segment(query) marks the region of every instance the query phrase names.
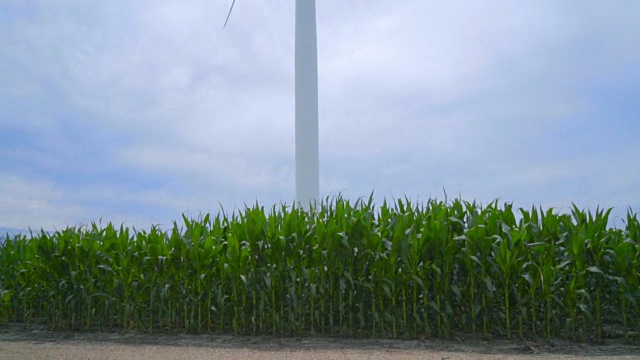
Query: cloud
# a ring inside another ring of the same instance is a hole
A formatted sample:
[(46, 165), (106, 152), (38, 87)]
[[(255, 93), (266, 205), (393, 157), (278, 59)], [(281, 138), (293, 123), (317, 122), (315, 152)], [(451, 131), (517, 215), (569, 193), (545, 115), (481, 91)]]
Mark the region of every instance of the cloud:
[[(59, 224), (68, 223), (78, 215), (80, 209), (75, 206), (68, 207), (61, 211), (57, 206), (63, 197), (63, 193), (59, 191), (47, 181), (40, 181), (27, 179), (12, 175), (0, 175), (0, 218), (2, 218), (3, 226), (26, 229), (30, 226), (41, 226), (47, 228), (53, 224)], [(32, 230), (39, 230), (38, 227)]]
[[(639, 153), (637, 120), (640, 73), (640, 29), (634, 16), (640, 9), (637, 2), (568, 1), (531, 3), (496, 1), (490, 3), (358, 0), (317, 2), (319, 38), (321, 183), (323, 195), (341, 191), (351, 196), (365, 196), (375, 189), (377, 195), (439, 196), (443, 190), (486, 201), (499, 197), (520, 202), (557, 204), (575, 202), (618, 206), (635, 205), (639, 172), (631, 165)], [(137, 224), (165, 222), (184, 211), (242, 207), (241, 203), (291, 201), (294, 193), (293, 45), (294, 2), (282, 0), (239, 1), (226, 29), (221, 29), (230, 3), (203, 1), (118, 1), (91, 3), (78, 0), (42, 1), (10, 2), (0, 16), (0, 30), (10, 40), (0, 42), (0, 140), (0, 176), (7, 180), (2, 211), (14, 207), (4, 226), (81, 223), (101, 216)]]

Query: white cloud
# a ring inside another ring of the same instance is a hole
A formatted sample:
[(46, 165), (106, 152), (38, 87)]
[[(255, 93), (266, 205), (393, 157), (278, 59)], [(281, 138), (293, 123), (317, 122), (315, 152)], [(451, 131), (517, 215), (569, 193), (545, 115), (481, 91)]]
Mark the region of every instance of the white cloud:
[(43, 227), (47, 230), (52, 226), (66, 224), (70, 224), (76, 216), (80, 214), (81, 208), (75, 205), (60, 207), (60, 203), (65, 194), (49, 182), (30, 179), (14, 175), (0, 175), (0, 216), (2, 222), (1, 226), (26, 229), (30, 226), (35, 226), (34, 230), (39, 230), (39, 227)]
[[(629, 165), (639, 150), (633, 144), (639, 128), (628, 129), (622, 120), (595, 119), (597, 113), (633, 114), (638, 109), (620, 108), (590, 94), (595, 88), (624, 92), (622, 86), (640, 78), (639, 28), (633, 15), (640, 10), (639, 2), (602, 3), (597, 1), (551, 2), (454, 2), (338, 0), (317, 2), (319, 34), (321, 164), (323, 193), (342, 191), (356, 196), (402, 194), (413, 196), (440, 195), (441, 189), (487, 200), (503, 195), (524, 202), (570, 202), (628, 204), (638, 197), (637, 170)], [(76, 223), (102, 215), (138, 223), (214, 206), (220, 201), (232, 207), (256, 198), (266, 201), (288, 200), (293, 194), (293, 13), (292, 0), (248, 0), (237, 3), (228, 28), (221, 29), (230, 3), (203, 1), (114, 1), (101, 3), (67, 0), (63, 2), (36, 1), (28, 8), (15, 2), (15, 19), (0, 26), (12, 41), (0, 43), (0, 71), (0, 127), (36, 140), (29, 144), (0, 147), (0, 159), (12, 164), (0, 174), (11, 179), (17, 195), (6, 196), (2, 207), (16, 206), (14, 222), (20, 226), (35, 208), (49, 223)], [(50, 181), (16, 185), (32, 175)], [(55, 204), (61, 213), (50, 212)]]

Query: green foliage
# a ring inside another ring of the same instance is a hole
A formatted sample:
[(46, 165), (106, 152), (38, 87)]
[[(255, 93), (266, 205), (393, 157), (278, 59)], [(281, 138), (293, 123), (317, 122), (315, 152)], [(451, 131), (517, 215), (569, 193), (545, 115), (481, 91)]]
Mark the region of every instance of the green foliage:
[(607, 228), (610, 211), (583, 212), (574, 205), (570, 215), (536, 209), (515, 211), (509, 203), (501, 207), (495, 201), (485, 206), (460, 200), (446, 202), (431, 200), (418, 205), (405, 198), (375, 208), (372, 197), (352, 203), (339, 197), (326, 199), (311, 211), (283, 205), (266, 210), (257, 204), (231, 216), (223, 214), (190, 219), (185, 216), (166, 233), (156, 227), (138, 232), (112, 225), (70, 228), (51, 234), (7, 238), (0, 246), (0, 321), (44, 322), (53, 329), (133, 329), (144, 331), (224, 332), (286, 336), (313, 334), (392, 338), (449, 337), (458, 331), (482, 336), (531, 337), (565, 337), (578, 340), (596, 340), (618, 335), (637, 342), (640, 329), (640, 223), (637, 215), (629, 211), (624, 229)]

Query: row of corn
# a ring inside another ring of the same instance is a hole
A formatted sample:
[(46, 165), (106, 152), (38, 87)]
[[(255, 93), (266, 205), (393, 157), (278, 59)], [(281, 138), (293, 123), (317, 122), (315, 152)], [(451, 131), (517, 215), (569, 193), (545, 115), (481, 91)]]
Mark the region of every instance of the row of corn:
[(366, 337), (418, 338), (451, 337), (456, 333), (527, 338), (561, 337), (578, 340), (601, 340), (615, 335), (636, 342), (640, 340), (640, 220), (629, 210), (622, 230), (608, 227), (610, 210), (582, 211), (574, 205), (570, 214), (559, 214), (549, 209), (514, 210), (511, 204), (498, 205), (497, 201), (484, 206), (460, 200), (413, 203), (406, 198), (375, 206), (371, 197), (353, 202), (339, 197), (325, 199), (312, 210), (284, 205), (267, 210), (257, 205), (234, 213), (183, 219), (167, 232), (153, 226), (149, 231), (135, 231), (124, 227), (92, 225), (27, 236), (8, 237), (0, 245), (0, 320), (25, 323), (41, 322), (54, 329), (132, 329), (148, 332), (220, 332), (290, 336), (314, 334)]

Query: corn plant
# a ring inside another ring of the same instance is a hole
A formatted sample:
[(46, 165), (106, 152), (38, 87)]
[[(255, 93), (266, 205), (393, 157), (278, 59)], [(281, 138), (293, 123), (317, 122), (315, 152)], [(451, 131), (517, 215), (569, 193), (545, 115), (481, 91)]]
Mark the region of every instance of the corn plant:
[(206, 332), (287, 336), (322, 334), (333, 336), (413, 338), (451, 337), (454, 333), (463, 332), (485, 337), (563, 337), (579, 340), (601, 340), (619, 332), (629, 343), (640, 340), (640, 221), (629, 209), (623, 229), (608, 228), (610, 210), (583, 211), (574, 205), (570, 214), (559, 214), (550, 209), (514, 209), (510, 203), (500, 206), (496, 200), (484, 206), (459, 199), (440, 201), (432, 198), (420, 204), (407, 198), (374, 204), (373, 196), (352, 202), (339, 196), (325, 199), (310, 209), (285, 204), (266, 209), (257, 204), (229, 214), (203, 215), (194, 219), (184, 216), (165, 232), (155, 225), (145, 232), (111, 224), (71, 227), (56, 232), (6, 237), (0, 245), (0, 320), (22, 323), (43, 322), (53, 329), (127, 329), (149, 332)]

